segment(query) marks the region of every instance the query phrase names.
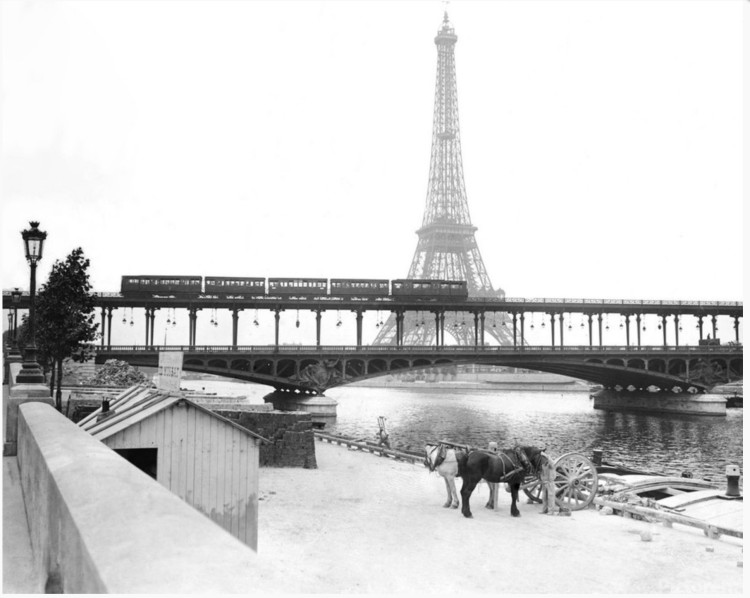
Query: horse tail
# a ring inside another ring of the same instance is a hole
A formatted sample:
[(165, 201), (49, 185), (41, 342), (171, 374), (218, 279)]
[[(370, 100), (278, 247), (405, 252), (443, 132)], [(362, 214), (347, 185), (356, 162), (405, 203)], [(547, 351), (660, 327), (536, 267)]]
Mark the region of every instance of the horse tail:
[(466, 470), (466, 466), (468, 458), (468, 452), (461, 450), (456, 450), (455, 453), (457, 464), (457, 477), (464, 478), (464, 474)]

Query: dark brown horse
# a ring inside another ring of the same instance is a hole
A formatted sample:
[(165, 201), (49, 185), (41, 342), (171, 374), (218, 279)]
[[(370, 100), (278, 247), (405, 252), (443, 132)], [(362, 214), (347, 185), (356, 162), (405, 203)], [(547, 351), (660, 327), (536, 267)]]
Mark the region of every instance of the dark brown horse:
[[(491, 484), (500, 483), (509, 483), (512, 498), (511, 511), (512, 517), (520, 517), (520, 513), (516, 505), (519, 489), (526, 475), (532, 473), (538, 473), (541, 462), (542, 449), (526, 446), (519, 446), (512, 449), (505, 449), (494, 453), (482, 450), (471, 451), (463, 464), (461, 475), (463, 479), (461, 491), (463, 515), (468, 518), (472, 517), (469, 502), (470, 497), (477, 484), (483, 479)], [(486, 504), (487, 508), (494, 509), (494, 493), (491, 492), (490, 501)]]

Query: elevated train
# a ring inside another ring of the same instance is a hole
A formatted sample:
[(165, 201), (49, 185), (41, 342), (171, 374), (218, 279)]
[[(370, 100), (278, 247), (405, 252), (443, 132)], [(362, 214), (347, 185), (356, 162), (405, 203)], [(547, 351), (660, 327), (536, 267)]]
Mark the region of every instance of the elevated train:
[(468, 297), (467, 281), (424, 279), (347, 279), (295, 278), (222, 277), (139, 275), (125, 275), (121, 281), (121, 293), (124, 297), (139, 298), (170, 297), (191, 299), (200, 297), (237, 298), (270, 297), (302, 297), (359, 298), (376, 299), (380, 298), (451, 299), (462, 300)]

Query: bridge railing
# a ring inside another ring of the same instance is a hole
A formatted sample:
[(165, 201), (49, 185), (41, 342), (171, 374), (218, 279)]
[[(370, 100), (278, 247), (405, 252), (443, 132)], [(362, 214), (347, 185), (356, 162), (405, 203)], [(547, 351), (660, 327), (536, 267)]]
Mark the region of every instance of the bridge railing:
[[(467, 303), (482, 303), (515, 304), (568, 304), (572, 306), (588, 305), (635, 306), (694, 307), (739, 307), (744, 304), (740, 301), (710, 301), (676, 300), (636, 299), (601, 299), (579, 298), (540, 298), (506, 297), (502, 298), (488, 297), (468, 297)], [(103, 298), (125, 298), (120, 292), (94, 292), (95, 296)], [(10, 298), (12, 289), (2, 289), (3, 298)], [(29, 294), (28, 290), (22, 290), (21, 295), (28, 298)], [(346, 299), (342, 297), (325, 297), (329, 299)], [(269, 300), (279, 299), (279, 297), (268, 297)], [(303, 302), (308, 299), (298, 298)], [(206, 298), (215, 298), (213, 295)], [(393, 299), (391, 296), (384, 299)], [(460, 301), (456, 305), (461, 305)]]
[(327, 346), (305, 345), (236, 345), (169, 345), (114, 345), (97, 347), (99, 353), (114, 352), (145, 352), (178, 351), (193, 353), (264, 353), (273, 352), (282, 354), (317, 353), (356, 353), (367, 352), (372, 353), (403, 354), (438, 351), (445, 354), (506, 353), (546, 353), (550, 352), (571, 353), (581, 352), (610, 353), (688, 352), (701, 354), (710, 353), (743, 353), (742, 345), (656, 346), (591, 346), (587, 345), (559, 346), (534, 345), (530, 346), (452, 346), (440, 347), (419, 345), (399, 346), (341, 345)]

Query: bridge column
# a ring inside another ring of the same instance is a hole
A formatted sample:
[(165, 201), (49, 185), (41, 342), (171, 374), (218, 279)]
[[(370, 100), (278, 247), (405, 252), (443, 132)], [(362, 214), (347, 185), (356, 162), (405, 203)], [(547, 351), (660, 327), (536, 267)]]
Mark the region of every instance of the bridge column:
[(675, 346), (679, 346), (679, 314), (675, 314), (674, 318), (675, 338)]
[(439, 348), (441, 344), (440, 335), (440, 311), (436, 309), (433, 313), (435, 314), (435, 328), (436, 344), (436, 348)]
[(107, 311), (107, 323), (108, 321), (107, 330), (107, 346), (111, 346), (112, 321), (112, 314), (113, 308), (108, 306)]
[(398, 310), (396, 313), (396, 336), (397, 346), (400, 347), (403, 345), (404, 319), (404, 314), (403, 310)]
[(154, 345), (154, 340), (155, 318), (155, 313), (158, 308), (151, 308), (150, 317), (149, 337), (150, 341), (149, 345), (152, 346)]
[(516, 312), (512, 312), (513, 330), (513, 346), (516, 347), (517, 345), (517, 314)]
[(105, 316), (105, 307), (101, 307), (101, 329), (102, 327), (101, 336), (101, 346), (103, 347), (105, 344), (106, 327)]
[(564, 314), (562, 311), (559, 315), (560, 340), (560, 346), (562, 349), (564, 342)]
[(359, 348), (362, 344), (362, 328), (363, 314), (362, 310), (356, 310), (356, 344)]
[(275, 347), (278, 351), (279, 343), (280, 318), (280, 309), (275, 307), (274, 311), (275, 325)]
[(197, 311), (200, 309), (195, 307), (189, 307), (189, 345), (193, 348), (197, 343)]
[(603, 330), (602, 326), (603, 320), (603, 314), (600, 312), (598, 315), (598, 320), (599, 346), (602, 347), (603, 345)]
[(713, 337), (711, 338), (716, 339), (717, 337), (717, 333), (716, 320), (717, 316), (715, 314), (711, 316), (712, 320), (712, 329)]
[(483, 311), (480, 315), (481, 337), (480, 342), (481, 340), (481, 346), (485, 346), (485, 314)]
[(520, 345), (522, 349), (525, 343), (525, 334), (524, 330), (525, 316), (524, 312), (520, 312), (520, 330), (521, 343)]
[(550, 313), (550, 322), (551, 340), (551, 344), (554, 349), (555, 346), (555, 325), (554, 327), (555, 322), (554, 313)]
[(734, 320), (735, 338), (735, 342), (739, 343), (739, 316), (734, 316)]
[(625, 314), (625, 322), (626, 342), (626, 346), (630, 347), (630, 314)]
[(439, 346), (442, 347), (444, 346), (444, 340), (445, 318), (445, 312), (441, 310), (439, 317), (439, 325), (438, 330), (439, 332), (440, 342)]
[(242, 311), (242, 308), (234, 308), (232, 311), (232, 322), (233, 326), (232, 333), (232, 347), (236, 348), (238, 344), (238, 329), (239, 311)]
[(700, 316), (697, 316), (698, 320), (699, 338), (699, 340), (703, 340), (703, 315), (699, 315)]
[(315, 309), (316, 317), (316, 346), (321, 346), (321, 327), (322, 309)]
[(588, 315), (587, 313), (588, 319), (588, 324), (589, 342), (589, 346), (593, 348), (593, 314), (589, 313)]
[(663, 346), (667, 347), (667, 325), (666, 323), (667, 315), (662, 315), (662, 320), (663, 342)]
[(152, 314), (153, 308), (145, 307), (145, 342), (144, 344), (148, 346), (153, 344), (151, 330), (153, 323)]
[(479, 314), (478, 312), (474, 312), (474, 339), (475, 347), (479, 347)]
[(641, 344), (641, 315), (639, 312), (637, 315), (636, 313), (637, 334), (637, 344), (640, 348)]

